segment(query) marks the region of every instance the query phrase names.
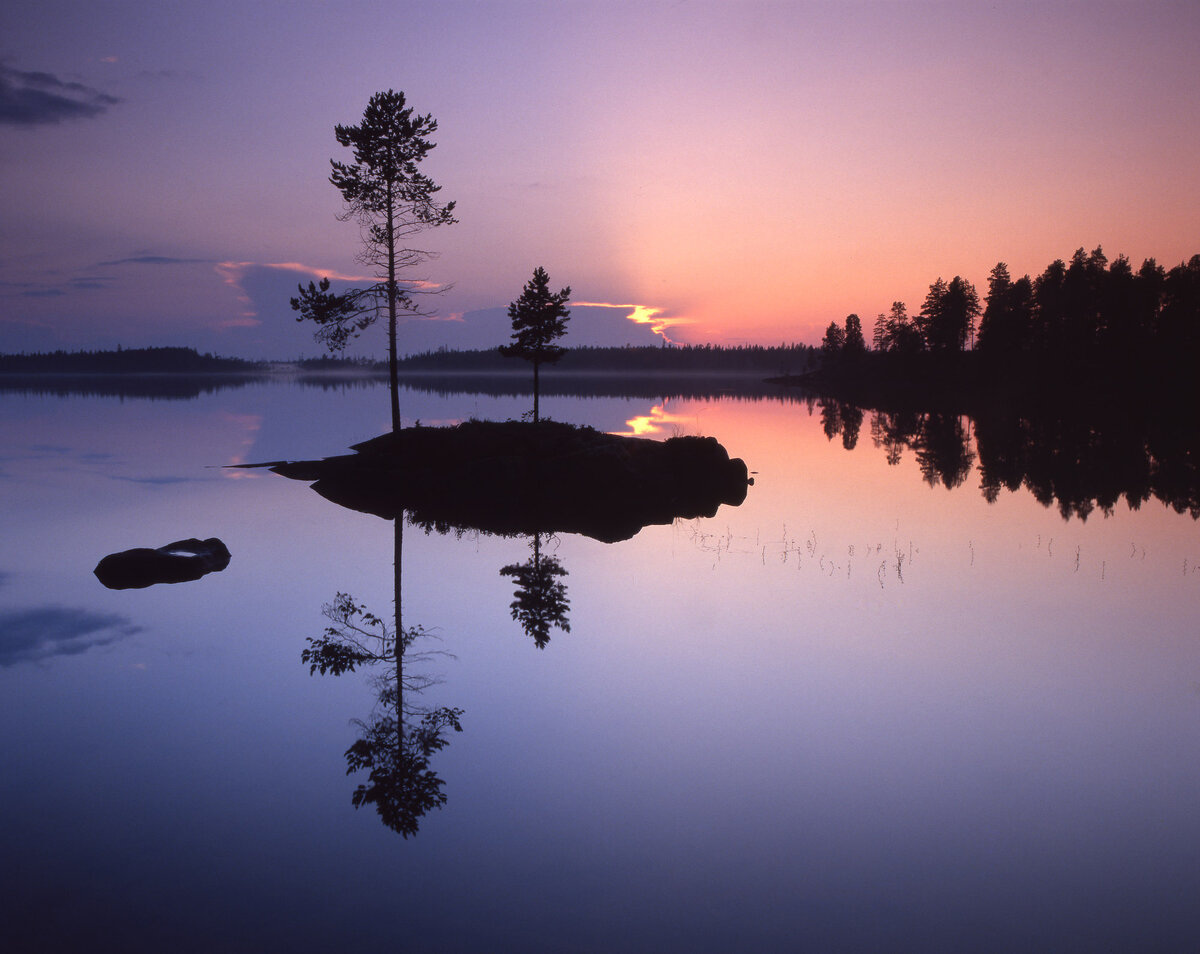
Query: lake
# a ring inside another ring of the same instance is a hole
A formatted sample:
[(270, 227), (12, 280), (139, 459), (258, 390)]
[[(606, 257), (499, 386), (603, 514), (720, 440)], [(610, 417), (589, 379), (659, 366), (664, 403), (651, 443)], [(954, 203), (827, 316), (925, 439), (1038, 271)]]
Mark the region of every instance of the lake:
[[(332, 455), (389, 427), (384, 388), (261, 382), (174, 398), (18, 391), (0, 396), (0, 656), (3, 890), (0, 944), (6, 951), (323, 951), (388, 946), (408, 952), (570, 952), (1188, 950), (1200, 940), (1200, 535), (1194, 516), (1157, 498), (1083, 509), (1047, 488), (984, 480), (974, 421), (947, 418), (914, 441), (911, 427), (793, 398), (542, 397), (542, 415), (607, 431), (714, 436), (754, 474), (745, 503), (609, 544), (565, 533), (538, 542), (563, 568), (570, 623), (539, 648), (510, 613), (515, 584), (500, 568), (530, 559), (529, 539), (403, 529), (403, 615), (429, 632), (425, 704), (461, 708), (461, 729), (432, 760), (447, 800), (407, 839), (384, 826), (370, 804), (355, 810), (345, 757), (376, 702), (371, 672), (310, 676), (300, 652), (330, 624), (321, 609), (345, 592), (382, 617), (392, 612), (395, 529), (389, 521), (334, 505), (294, 479), (224, 465)], [(110, 591), (92, 573), (105, 553), (218, 536), (232, 552), (228, 568), (192, 582)], [(528, 397), (404, 390), (401, 413), (426, 425), (521, 416)]]

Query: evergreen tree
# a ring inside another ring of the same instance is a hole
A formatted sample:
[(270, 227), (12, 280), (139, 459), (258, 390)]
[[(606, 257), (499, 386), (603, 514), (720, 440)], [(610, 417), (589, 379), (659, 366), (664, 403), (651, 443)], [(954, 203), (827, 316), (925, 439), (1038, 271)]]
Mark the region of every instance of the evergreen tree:
[(400, 429), (396, 338), (399, 311), (422, 314), (412, 299), (415, 281), (400, 282), (399, 272), (428, 260), (430, 253), (405, 246), (408, 239), (426, 229), (454, 223), (454, 202), (440, 204), (435, 197), (441, 188), (417, 169), (435, 144), (429, 138), (439, 127), (431, 115), (414, 115), (402, 92), (388, 91), (372, 95), (359, 125), (334, 127), (338, 143), (352, 150), (353, 163), (332, 162), (331, 181), (345, 200), (342, 220), (354, 220), (361, 226), (363, 246), (359, 261), (375, 269), (379, 282), (340, 294), (331, 293), (328, 277), (300, 289), (290, 306), (301, 314), (297, 321), (310, 320), (318, 325), (314, 337), (333, 351), (342, 351), (351, 339), (382, 316), (387, 315), (392, 430)]
[(845, 356), (852, 359), (862, 355), (866, 350), (866, 343), (863, 333), (861, 321), (858, 315), (851, 313), (845, 320), (844, 342), (843, 349)]
[(509, 305), (508, 313), (513, 329), (513, 343), (499, 348), (502, 354), (509, 357), (519, 357), (532, 363), (534, 374), (534, 422), (539, 421), (539, 368), (542, 363), (554, 363), (565, 353), (566, 349), (552, 343), (566, 333), (566, 323), (571, 316), (566, 306), (572, 290), (567, 286), (556, 293), (550, 293), (548, 273), (540, 266), (534, 270), (532, 279), (527, 282), (520, 297)]
[(828, 363), (835, 362), (841, 358), (845, 347), (846, 334), (843, 328), (835, 322), (831, 322), (824, 335), (821, 348), (824, 360)]

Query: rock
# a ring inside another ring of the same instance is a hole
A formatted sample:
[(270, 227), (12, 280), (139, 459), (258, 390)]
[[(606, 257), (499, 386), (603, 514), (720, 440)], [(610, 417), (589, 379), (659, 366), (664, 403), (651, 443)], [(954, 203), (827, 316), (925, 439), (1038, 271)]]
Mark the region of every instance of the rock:
[(157, 549), (136, 548), (107, 555), (101, 559), (93, 572), (103, 585), (111, 589), (143, 588), (160, 583), (175, 583), (196, 580), (209, 573), (223, 570), (230, 563), (231, 555), (224, 543), (215, 537), (203, 540), (192, 538), (171, 543)]

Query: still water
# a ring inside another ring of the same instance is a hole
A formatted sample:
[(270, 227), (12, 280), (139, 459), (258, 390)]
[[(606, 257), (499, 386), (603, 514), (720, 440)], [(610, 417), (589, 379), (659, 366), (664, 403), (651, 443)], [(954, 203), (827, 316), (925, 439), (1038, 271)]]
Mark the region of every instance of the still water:
[[(510, 616), (514, 582), (499, 569), (529, 559), (528, 539), (404, 530), (403, 616), (436, 636), (426, 704), (461, 708), (463, 729), (433, 761), (448, 800), (407, 840), (385, 827), (370, 806), (354, 810), (344, 754), (375, 704), (370, 675), (310, 676), (299, 654), (329, 624), (321, 609), (343, 591), (383, 616), (392, 611), (393, 524), (330, 504), (298, 481), (222, 465), (331, 455), (387, 429), (386, 391), (268, 383), (206, 392), (187, 400), (6, 393), (0, 400), (0, 762), (1, 946), (5, 950), (324, 951), (382, 945), (405, 951), (1185, 950), (1200, 943), (1200, 536), (1195, 519), (1155, 500), (1067, 518), (1022, 488), (984, 497), (970, 421), (953, 422), (969, 443), (949, 471), (863, 421), (857, 442), (843, 439), (820, 409), (795, 400), (543, 398), (543, 415), (608, 431), (714, 435), (756, 473), (746, 502), (706, 518), (650, 527), (616, 545), (567, 534), (539, 542), (565, 568), (570, 627), (539, 648)], [(193, 582), (113, 592), (91, 574), (107, 552), (218, 536), (233, 554), (228, 568)], [(519, 417), (527, 398), (404, 392), (403, 413), (426, 424)]]

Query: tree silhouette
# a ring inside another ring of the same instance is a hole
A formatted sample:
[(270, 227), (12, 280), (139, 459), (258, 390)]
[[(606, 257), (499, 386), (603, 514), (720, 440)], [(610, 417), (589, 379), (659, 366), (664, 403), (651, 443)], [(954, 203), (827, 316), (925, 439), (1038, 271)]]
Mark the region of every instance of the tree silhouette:
[(566, 333), (566, 323), (571, 316), (566, 306), (572, 290), (567, 286), (556, 293), (550, 293), (548, 273), (540, 266), (534, 270), (531, 280), (527, 282), (520, 297), (509, 305), (508, 313), (513, 329), (513, 343), (500, 348), (502, 355), (520, 358), (532, 362), (534, 375), (534, 422), (539, 421), (539, 368), (541, 364), (556, 362), (567, 350), (552, 343)]
[(846, 335), (844, 329), (835, 322), (831, 322), (827, 328), (822, 340), (821, 349), (823, 359), (827, 362), (834, 362), (841, 358), (846, 342)]
[(876, 350), (883, 352), (896, 352), (903, 355), (911, 355), (924, 347), (921, 335), (907, 313), (907, 307), (903, 301), (894, 301), (889, 312), (885, 314), (881, 313), (876, 319), (873, 330), (873, 342)]
[(1028, 274), (1014, 282), (1005, 263), (1000, 262), (991, 271), (988, 281), (988, 294), (980, 325), (977, 346), (980, 353), (1010, 357), (1030, 348), (1033, 331), (1033, 286)]
[(319, 638), (308, 638), (300, 659), (309, 665), (311, 673), (339, 675), (366, 666), (389, 664), (389, 668), (376, 678), (377, 704), (368, 721), (355, 720), (361, 735), (346, 752), (347, 774), (366, 770), (367, 781), (358, 785), (352, 796), (353, 806), (374, 805), (383, 823), (406, 838), (417, 833), (421, 817), (446, 803), (442, 780), (430, 766), (431, 756), (449, 744), (447, 729), (460, 733), (462, 709), (447, 707), (427, 708), (416, 705), (411, 698), (435, 683), (427, 674), (406, 670), (405, 662), (424, 662), (438, 653), (412, 648), (430, 635), (420, 626), (403, 628), (401, 612), (401, 569), (403, 513), (395, 520), (395, 559), (394, 570), (395, 616), (393, 627), (346, 593), (340, 593), (321, 610), (330, 623)]
[(978, 296), (973, 285), (956, 275), (949, 284), (939, 277), (929, 290), (921, 313), (917, 316), (916, 325), (922, 336), (928, 350), (936, 352), (964, 351), (972, 340), (980, 308)]
[(359, 125), (334, 127), (338, 143), (352, 150), (353, 163), (331, 162), (330, 182), (339, 190), (345, 203), (341, 220), (354, 220), (361, 226), (362, 246), (358, 261), (374, 270), (379, 282), (339, 294), (331, 292), (329, 279), (299, 287), (299, 295), (291, 300), (291, 307), (301, 314), (297, 321), (311, 320), (318, 326), (314, 337), (333, 351), (342, 351), (351, 339), (386, 313), (388, 324), (388, 347), (392, 430), (400, 429), (396, 333), (399, 311), (422, 314), (411, 297), (421, 283), (410, 278), (401, 284), (397, 274), (430, 259), (431, 253), (404, 245), (409, 238), (427, 229), (454, 223), (454, 202), (439, 204), (435, 197), (440, 188), (417, 168), (435, 144), (428, 138), (439, 128), (430, 114), (415, 116), (403, 93), (390, 90), (372, 95)]
[(846, 357), (852, 360), (862, 355), (866, 350), (866, 344), (863, 332), (861, 320), (858, 315), (852, 313), (846, 317), (845, 322), (844, 341), (843, 350)]
[(569, 608), (565, 585), (559, 580), (568, 573), (556, 558), (542, 555), (540, 548), (540, 534), (535, 533), (531, 544), (533, 553), (530, 559), (524, 563), (507, 565), (500, 570), (501, 575), (511, 576), (518, 586), (510, 606), (512, 617), (520, 622), (526, 634), (532, 638), (539, 649), (543, 649), (550, 639), (550, 629), (556, 626), (564, 632), (571, 631), (567, 615)]

